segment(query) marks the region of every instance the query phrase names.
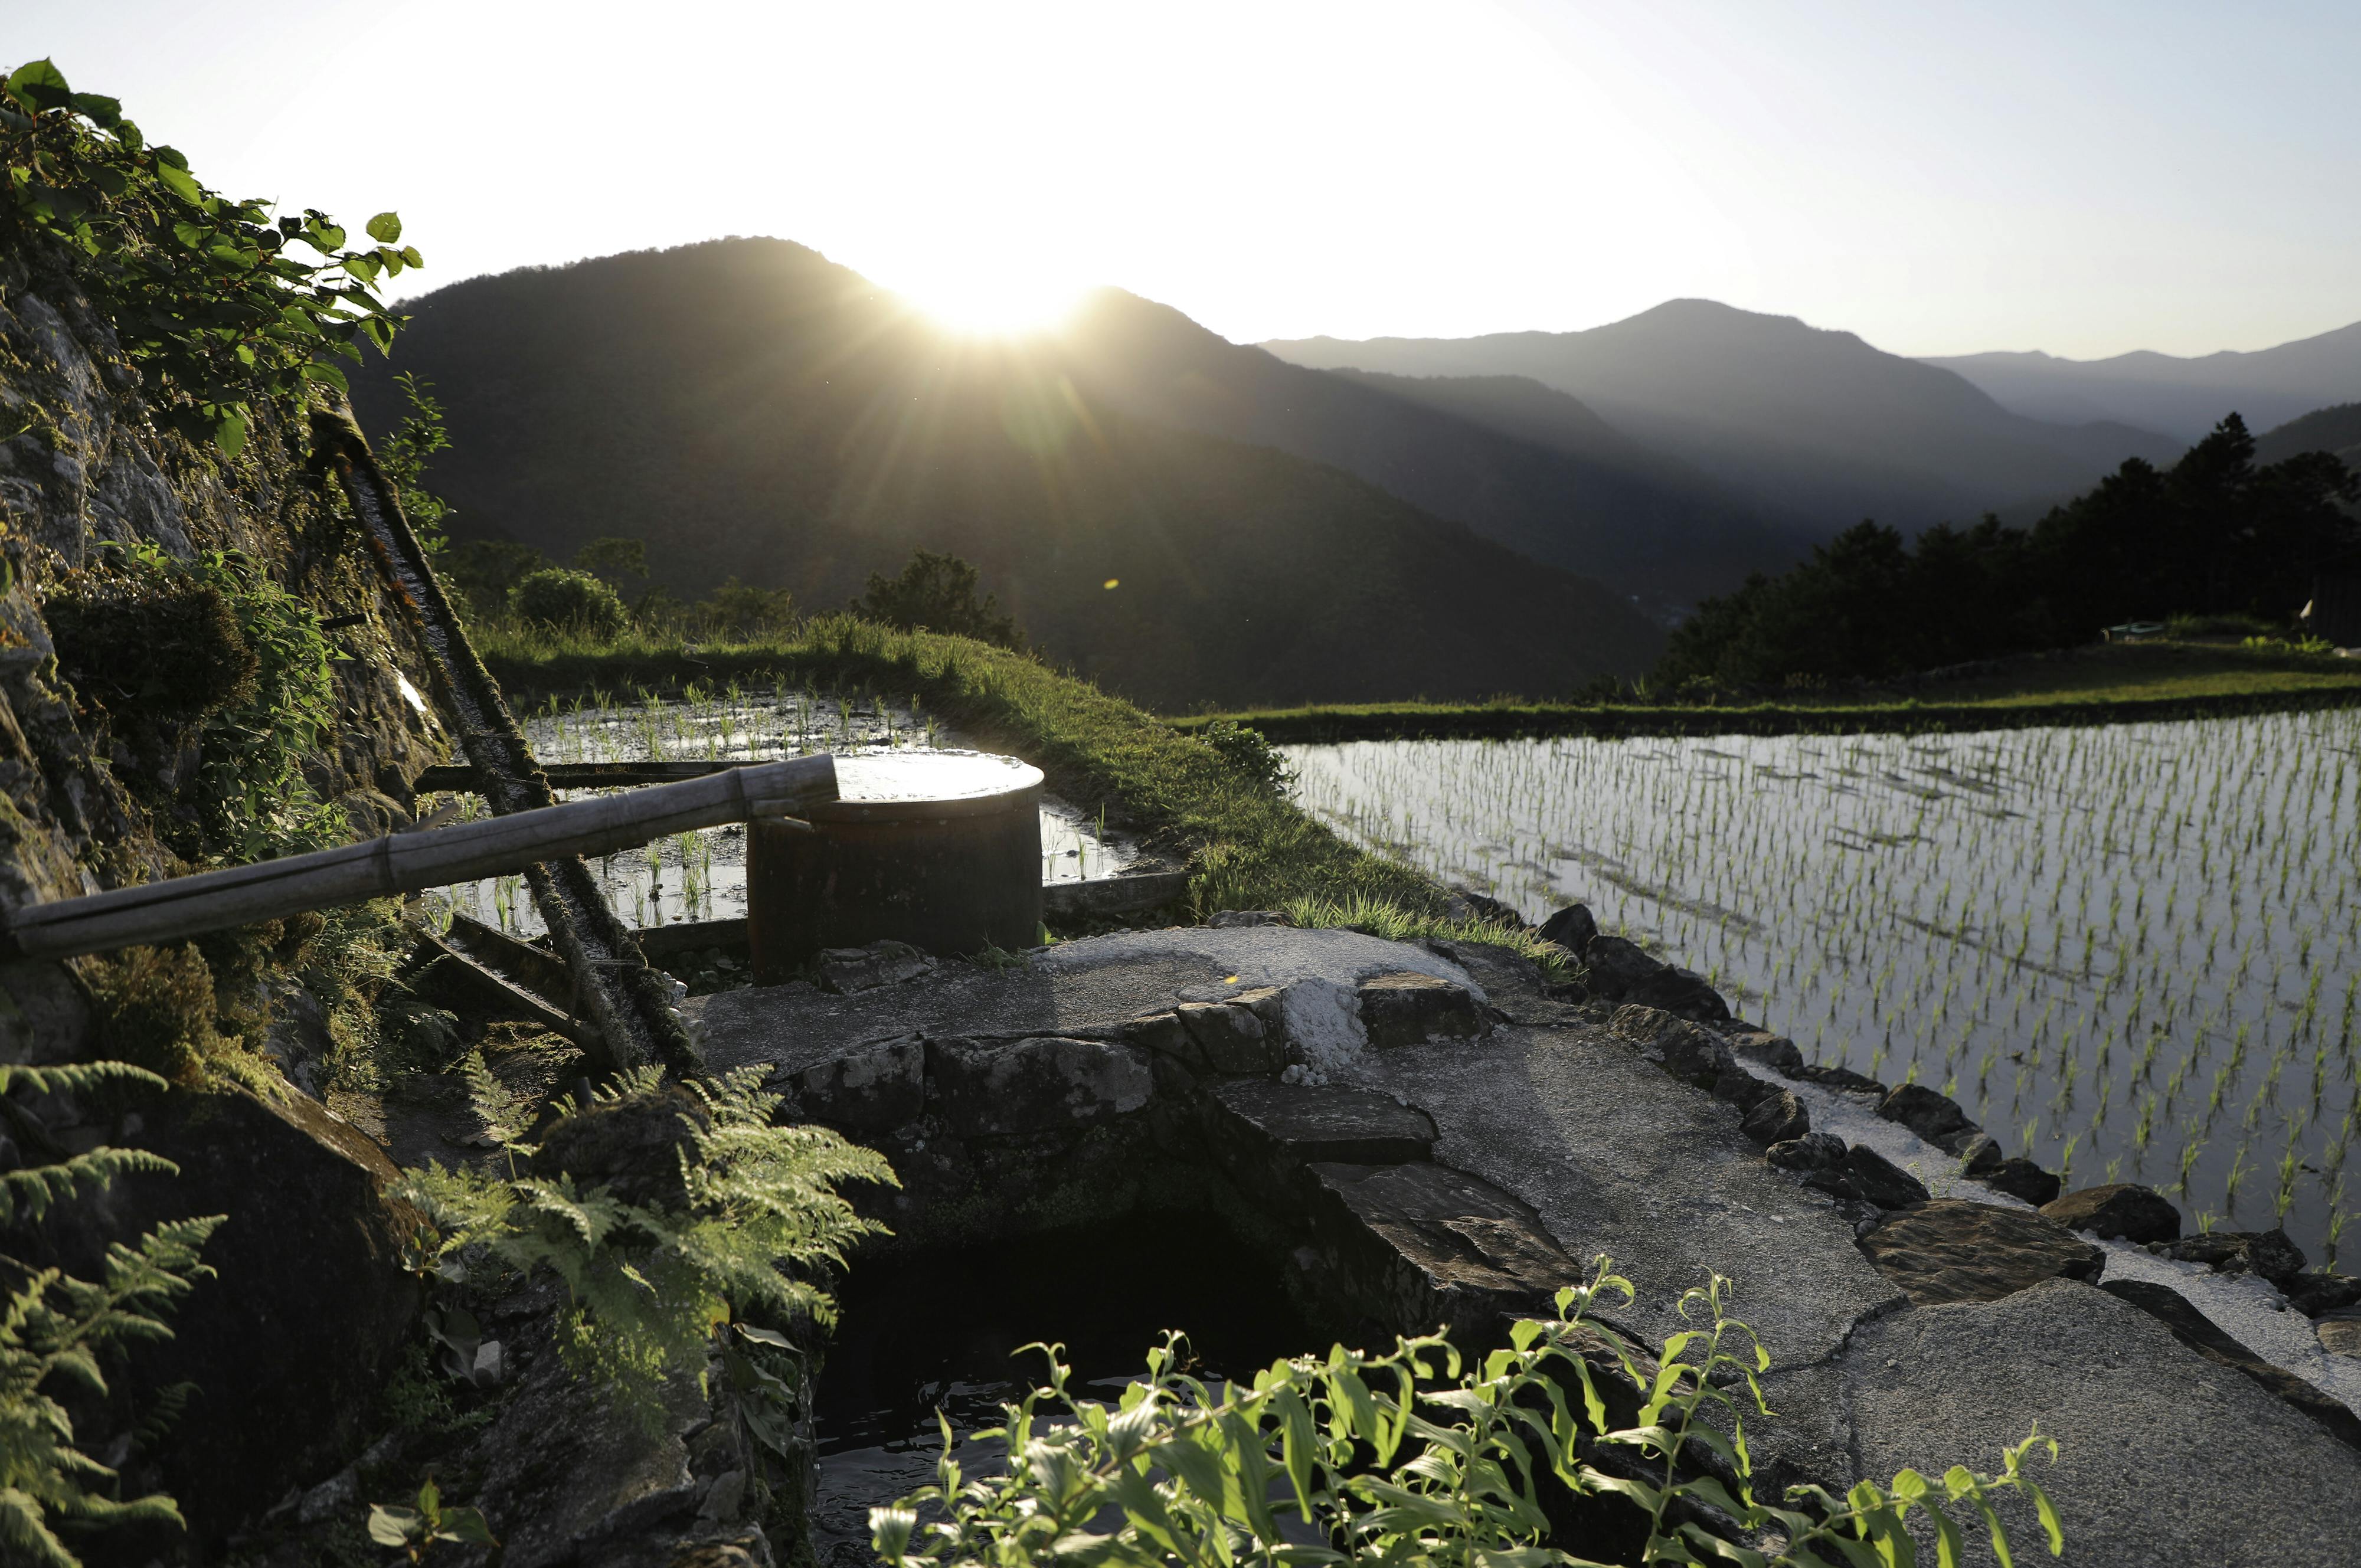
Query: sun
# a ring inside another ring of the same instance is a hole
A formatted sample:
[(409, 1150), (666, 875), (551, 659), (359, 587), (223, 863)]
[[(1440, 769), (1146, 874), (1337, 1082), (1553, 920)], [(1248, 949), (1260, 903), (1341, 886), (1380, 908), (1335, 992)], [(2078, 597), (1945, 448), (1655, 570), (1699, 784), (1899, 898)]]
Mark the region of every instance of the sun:
[(1079, 281), (1042, 269), (1028, 257), (997, 258), (972, 254), (909, 271), (895, 279), (892, 286), (917, 311), (950, 331), (963, 335), (1001, 337), (1018, 336), (1053, 330), (1074, 313), (1086, 289)]

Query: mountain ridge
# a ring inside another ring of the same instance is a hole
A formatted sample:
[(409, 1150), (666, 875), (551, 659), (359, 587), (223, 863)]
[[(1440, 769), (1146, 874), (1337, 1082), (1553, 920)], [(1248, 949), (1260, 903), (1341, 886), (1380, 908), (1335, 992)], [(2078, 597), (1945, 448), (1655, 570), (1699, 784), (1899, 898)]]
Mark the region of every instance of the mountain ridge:
[(2361, 399), (2361, 321), (2260, 350), (2180, 356), (2144, 349), (2092, 360), (2071, 359), (2035, 350), (1924, 357), (1920, 362), (1948, 368), (1982, 388), (1999, 402), (2032, 418), (2059, 418), (2073, 413), (2126, 419), (2194, 439), (2235, 407), (2257, 430), (2277, 427), (2314, 410)]
[(2131, 455), (2169, 461), (2182, 444), (2123, 425), (2055, 426), (2016, 416), (1956, 373), (1874, 349), (1855, 334), (1699, 300), (1674, 300), (1619, 322), (1576, 333), (1526, 332), (1459, 339), (1274, 340), (1261, 345), (1299, 365), (1413, 376), (1522, 375), (1576, 398), (1632, 441), (1692, 466), (1784, 519), (1804, 520), (1815, 537), (1826, 537), (1866, 515), (1911, 530), (2086, 485)]
[(922, 546), (970, 558), (1047, 653), (1127, 696), (1172, 711), (1202, 703), (1367, 699), (1417, 691), (1464, 698), (1512, 690), (1565, 690), (1598, 674), (1637, 673), (1654, 658), (1662, 635), (1623, 599), (1595, 582), (1530, 560), (1332, 466), (1140, 418), (1082, 385), (1056, 347), (966, 341), (941, 331), (885, 291), (792, 241), (737, 239), (467, 280), (417, 298), (392, 360), (354, 378), (364, 427), (383, 433), (402, 412), (392, 373), (415, 371), (444, 403), (454, 446), (435, 456), (428, 482), (456, 507), (459, 532), (512, 537), (564, 560), (593, 536), (642, 537), (660, 582), (698, 593), (728, 575), (791, 590), (807, 609), (833, 609)]

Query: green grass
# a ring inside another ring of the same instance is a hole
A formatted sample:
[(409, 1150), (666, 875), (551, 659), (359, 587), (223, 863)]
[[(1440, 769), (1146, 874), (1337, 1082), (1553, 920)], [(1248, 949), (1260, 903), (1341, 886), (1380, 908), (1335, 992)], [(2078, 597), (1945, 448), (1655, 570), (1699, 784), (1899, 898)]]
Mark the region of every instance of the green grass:
[(1506, 696), (1477, 704), (1409, 703), (1320, 706), (1193, 716), (1171, 721), (1184, 730), (1225, 719), (1256, 729), (1274, 742), (1402, 738), (1906, 732), (2168, 720), (2305, 709), (2361, 703), (2361, 661), (2210, 644), (2159, 642), (2070, 650), (1998, 662), (1995, 667), (1951, 679), (1784, 692), (1773, 701), (1549, 703)]
[(1529, 934), (1447, 919), (1444, 890), (1418, 871), (1350, 845), (1221, 755), (1210, 743), (1032, 658), (963, 638), (897, 631), (840, 616), (811, 621), (794, 637), (756, 644), (694, 646), (631, 634), (609, 642), (536, 634), (497, 624), (474, 629), (480, 652), (515, 707), (586, 693), (777, 684), (915, 699), (982, 746), (1021, 756), (1042, 768), (1053, 793), (1090, 811), (1104, 803), (1144, 834), (1151, 847), (1187, 861), (1192, 905), (1200, 916), (1224, 909), (1291, 909), (1301, 924), (1348, 926), (1404, 938), (1436, 936), (1532, 948)]

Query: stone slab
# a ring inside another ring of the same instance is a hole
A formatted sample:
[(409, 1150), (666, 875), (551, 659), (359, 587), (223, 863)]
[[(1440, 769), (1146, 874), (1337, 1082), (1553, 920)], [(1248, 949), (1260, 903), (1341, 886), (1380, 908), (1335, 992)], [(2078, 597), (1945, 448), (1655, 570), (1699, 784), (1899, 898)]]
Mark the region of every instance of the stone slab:
[(1889, 1216), (1860, 1241), (1862, 1251), (1919, 1306), (1965, 1300), (1992, 1300), (2057, 1277), (2098, 1282), (2104, 1266), (2105, 1253), (2055, 1223), (2022, 1210), (1948, 1199), (1937, 1199)]
[[(2067, 1541), (2066, 1562), (2079, 1568), (2154, 1568), (2159, 1564), (2207, 1564), (2209, 1568), (2346, 1568), (2354, 1560), (2353, 1520), (2361, 1515), (2361, 1456), (2246, 1376), (2201, 1357), (2148, 1314), (2093, 1287), (2058, 1279), (1985, 1303), (1955, 1303), (1901, 1311), (1863, 1324), (1839, 1357), (1767, 1379), (1766, 1392), (1779, 1418), (1747, 1428), (1762, 1474), (1784, 1479), (1802, 1474), (1888, 1477), (1905, 1464), (1935, 1475), (1954, 1462), (1993, 1471), (2001, 1448), (2024, 1437), (2035, 1422), (2059, 1444), (2059, 1462), (2037, 1461), (2038, 1481), (2058, 1504)], [(2003, 1507), (2022, 1562), (2049, 1562), (2029, 1507)], [(1971, 1562), (1992, 1561), (1972, 1530)]]
[(1186, 1002), (1221, 1002), (1244, 991), (1310, 981), (1301, 999), (1304, 1015), (1289, 1014), (1289, 1036), (1328, 1044), (1340, 1054), (1358, 1047), (1354, 997), (1361, 981), (1384, 973), (1415, 972), (1468, 987), (1480, 1004), (1485, 995), (1460, 967), (1422, 948), (1345, 931), (1267, 927), (1123, 932), (1061, 944), (1029, 954), (1022, 967), (1000, 970), (951, 962), (916, 981), (840, 997), (794, 985), (728, 992), (701, 999), (691, 1014), (702, 1025), (707, 1061), (717, 1071), (762, 1061), (796, 1073), (864, 1043), (919, 1033), (931, 1036), (1059, 1035), (1113, 1025)]
[(1533, 1208), (1562, 1249), (1583, 1263), (1604, 1251), (1640, 1290), (1625, 1325), (1653, 1343), (1680, 1327), (1672, 1308), (1682, 1291), (1719, 1271), (1738, 1282), (1737, 1311), (1757, 1330), (1779, 1365), (1826, 1358), (1864, 1316), (1900, 1305), (1904, 1299), (1856, 1250), (1851, 1228), (1828, 1201), (1773, 1170), (1741, 1130), (1738, 1110), (1675, 1080), (1628, 1043), (1588, 1030), (1501, 1027), (1486, 1040), (1412, 1046), (1365, 1056), (1334, 1080), (1405, 1099), (1433, 1115), (1440, 1131), (1435, 1159), (1480, 1177)]
[(1427, 1159), (1438, 1133), (1433, 1120), (1423, 1112), (1371, 1091), (1333, 1086), (1293, 1086), (1250, 1079), (1219, 1084), (1211, 1091), (1213, 1101), (1258, 1143), (1294, 1163), (1335, 1162), (1371, 1166)]

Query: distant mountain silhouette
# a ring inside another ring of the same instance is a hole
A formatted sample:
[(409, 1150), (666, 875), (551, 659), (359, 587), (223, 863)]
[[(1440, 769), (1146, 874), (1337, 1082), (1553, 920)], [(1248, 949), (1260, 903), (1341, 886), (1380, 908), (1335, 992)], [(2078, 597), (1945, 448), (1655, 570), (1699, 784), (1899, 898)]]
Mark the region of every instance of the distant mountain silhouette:
[(1258, 348), (1232, 345), (1173, 309), (1112, 289), (1099, 291), (1060, 335), (1070, 363), (1083, 384), (1138, 416), (1268, 446), (1348, 470), (1403, 499), (1541, 560), (1591, 575), (1626, 591), (1684, 603), (1736, 587), (1752, 569), (1781, 570), (1808, 551), (1808, 537), (1762, 521), (1757, 510), (1700, 474), (1631, 442), (1575, 399), (1522, 378), (1422, 379), (1303, 369)]
[[(1115, 690), (1158, 707), (1561, 691), (1597, 674), (1641, 671), (1662, 647), (1657, 630), (1598, 583), (1529, 560), (1333, 466), (1142, 418), (1100, 387), (1106, 356), (1070, 353), (1059, 341), (996, 345), (946, 335), (890, 294), (807, 248), (778, 240), (730, 240), (470, 280), (418, 298), (390, 368), (417, 372), (445, 402), (455, 447), (435, 458), (429, 481), (456, 507), (460, 531), (508, 536), (564, 558), (593, 536), (641, 536), (660, 581), (692, 595), (734, 573), (752, 585), (788, 587), (807, 609), (834, 609), (921, 546), (963, 555), (1047, 652)], [(381, 436), (400, 412), (382, 368), (355, 386), (364, 426)]]
[(1922, 363), (1952, 370), (1980, 387), (2005, 408), (2032, 418), (2060, 421), (2120, 420), (2194, 441), (2229, 411), (2239, 411), (2253, 429), (2267, 430), (2323, 406), (2361, 399), (2361, 322), (2331, 332), (2259, 351), (2180, 357), (2143, 351), (2092, 361), (2063, 359), (2042, 353), (1993, 353), (1925, 359)]
[(1872, 348), (1855, 335), (1703, 301), (1682, 300), (1588, 332), (1503, 334), (1464, 339), (1294, 340), (1262, 345), (1298, 365), (1421, 377), (1524, 377), (1576, 398), (1623, 435), (1696, 469), (1821, 538), (1867, 515), (1905, 531), (2083, 487), (2132, 455), (2169, 461), (2186, 444), (2124, 424), (2052, 425), (2013, 414), (1955, 374)]

